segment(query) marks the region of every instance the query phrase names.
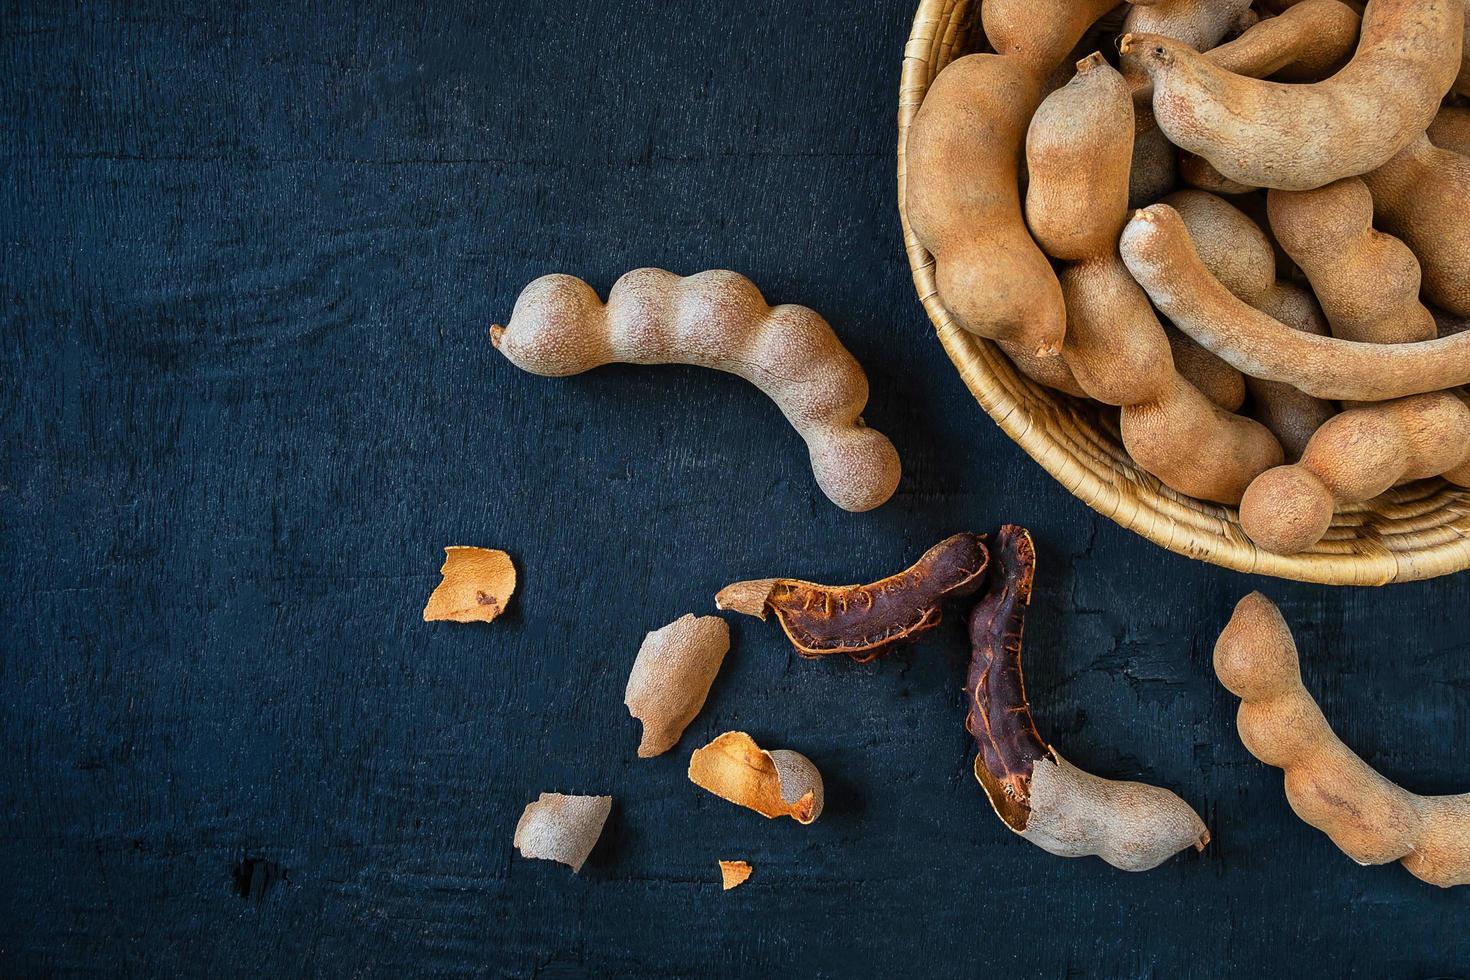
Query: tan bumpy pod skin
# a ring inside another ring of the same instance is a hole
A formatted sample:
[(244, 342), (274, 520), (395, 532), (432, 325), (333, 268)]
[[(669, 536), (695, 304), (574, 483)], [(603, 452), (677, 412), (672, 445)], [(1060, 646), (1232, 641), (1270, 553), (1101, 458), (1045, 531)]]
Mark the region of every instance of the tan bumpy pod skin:
[(1284, 460), (1283, 452), (1270, 432), (1258, 423), (1222, 410), (1177, 371), (1167, 334), (1119, 256), (1116, 239), (1125, 221), (1134, 122), (1132, 100), (1126, 81), (1096, 53), (1078, 63), (1076, 76), (1042, 103), (1031, 123), (1026, 146), (1030, 179), (1026, 200), (1027, 223), (1048, 254), (1065, 262), (1061, 275), (1069, 328), (1062, 354), (1078, 383), (1089, 396), (1105, 404), (1121, 406), (1121, 432), (1125, 447), (1138, 465), (1180, 493), (1233, 505), (1256, 475)]
[(598, 840), (611, 808), (612, 797), (541, 793), (537, 800), (526, 806), (515, 830), (514, 845), (525, 858), (551, 860), (565, 864), (578, 873)]
[(1354, 176), (1308, 191), (1269, 191), (1268, 214), (1276, 240), (1306, 275), (1336, 338), (1367, 343), (1408, 343), (1434, 339), (1438, 333), (1432, 313), (1419, 302), (1421, 275), (1419, 262), (1404, 243), (1373, 228), (1373, 200), (1364, 181)]
[(1422, 265), (1424, 293), (1433, 304), (1457, 316), (1470, 317), (1470, 157), (1435, 146), (1427, 135), (1420, 135), (1388, 162), (1363, 177), (1372, 195), (1375, 217), (1384, 229), (1403, 239)]
[(1120, 44), (1126, 69), (1145, 72), (1152, 80), (1154, 117), (1175, 146), (1204, 158), (1224, 176), (1250, 186), (1303, 190), (1364, 173), (1385, 163), (1426, 129), (1459, 70), (1465, 13), (1462, 0), (1370, 0), (1363, 17), (1358, 47), (1348, 65), (1327, 79), (1313, 84), (1288, 84), (1246, 78), (1223, 69), (1185, 43), (1155, 34), (1125, 34)]
[(663, 270), (648, 268), (625, 273), (612, 287), (606, 306), (587, 283), (567, 275), (548, 275), (529, 284), (520, 295), (508, 326), (491, 328), (491, 341), (517, 368), (543, 376), (569, 376), (611, 363), (654, 364), (684, 363), (728, 372), (748, 380), (771, 398), (807, 444), (813, 472), (824, 495), (846, 511), (867, 511), (889, 500), (899, 483), (901, 468), (897, 452), (886, 436), (866, 426), (860, 414), (868, 399), (868, 378), (822, 317), (806, 307), (792, 305), (768, 306), (757, 287), (745, 277), (730, 271), (711, 271), (684, 278)]
[(643, 728), (638, 754), (642, 758), (657, 756), (672, 748), (704, 705), (710, 688), (730, 647), (729, 627), (721, 617), (687, 615), (646, 635), (633, 665), (625, 691), (625, 703), (631, 715), (641, 721)]
[(973, 771), (997, 816), (1011, 830), (1050, 853), (1066, 857), (1094, 855), (1125, 871), (1147, 871), (1185, 848), (1203, 849), (1211, 837), (1195, 811), (1171, 791), (1136, 782), (1109, 780), (1089, 774), (1067, 763), (1037, 732), (1027, 699), (1021, 659), (1026, 615), (1034, 586), (1035, 552), (1031, 536), (1024, 528), (1008, 524), (1000, 529), (993, 548), (992, 587), (971, 611), (968, 624), (972, 656), (965, 689), (969, 704), (965, 726), (978, 746)]
[(1435, 146), (1470, 157), (1470, 107), (1445, 105), (1441, 108), (1427, 130), (1427, 135)]
[(1284, 770), (1287, 800), (1300, 819), (1327, 834), (1338, 847), (1359, 864), (1372, 865), (1397, 860), (1421, 880), (1442, 887), (1470, 884), (1470, 793), (1454, 796), (1417, 796), (1387, 780), (1338, 739), (1302, 680), (1298, 651), (1287, 624), (1276, 606), (1260, 593), (1251, 593), (1240, 602), (1214, 650), (1214, 666), (1221, 683), (1241, 700), (1236, 723), (1245, 748), (1260, 761)]
[(1297, 554), (1317, 544), (1326, 534), (1337, 506), (1370, 500), (1402, 482), (1439, 476), (1459, 486), (1470, 487), (1470, 404), (1457, 392), (1436, 392), (1349, 409), (1324, 424), (1311, 439), (1298, 463), (1266, 471), (1252, 483), (1240, 505), (1241, 529), (1260, 547), (1275, 554)]
[(442, 580), (430, 596), (422, 613), (424, 621), (490, 622), (502, 614), (515, 589), (517, 578), (514, 566), (508, 554), (503, 551), (470, 546), (450, 546), (445, 548), (446, 556), (441, 569)]
[(1412, 344), (1368, 344), (1302, 333), (1250, 307), (1229, 292), (1202, 264), (1187, 229), (1178, 213), (1166, 205), (1154, 205), (1136, 212), (1125, 228), (1119, 245), (1125, 262), (1134, 279), (1145, 289), (1155, 306), (1191, 337), (1247, 375), (1289, 384), (1308, 394), (1327, 400), (1380, 401), (1447, 389), (1470, 383), (1470, 332)]

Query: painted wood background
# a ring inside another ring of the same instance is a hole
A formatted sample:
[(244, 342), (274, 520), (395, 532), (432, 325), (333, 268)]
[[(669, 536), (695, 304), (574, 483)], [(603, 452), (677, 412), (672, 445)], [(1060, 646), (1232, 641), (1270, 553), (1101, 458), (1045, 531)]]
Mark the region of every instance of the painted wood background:
[[(1005, 440), (970, 398), (936, 342), (909, 283), (894, 201), (894, 114), (911, 1), (348, 3), (12, 2), (0, 3), (0, 321), (4, 336), (0, 415), (0, 746), (0, 972), (7, 976), (895, 976), (1470, 975), (1470, 890), (1437, 892), (1395, 865), (1361, 870), (1287, 810), (1279, 775), (1249, 758), (1233, 732), (1234, 700), (1213, 680), (1208, 653), (1235, 600), (1257, 586), (1279, 601), (1299, 634), (1308, 682), (1341, 735), (1384, 772), (1423, 793), (1470, 789), (1470, 577), (1372, 592), (1257, 581), (1168, 554), (1094, 516)], [(1172, 787), (1205, 815), (1216, 843), (1141, 876), (1044, 854), (1001, 827), (971, 776), (961, 692), (966, 649), (955, 619), (887, 663), (799, 661), (771, 624), (732, 619), (735, 645), (704, 711), (669, 755), (641, 762), (622, 687), (642, 635), (687, 611), (708, 612), (720, 585), (772, 573), (846, 582), (893, 572), (943, 535), (1005, 522), (1033, 527), (1043, 563), (1029, 636), (1028, 677), (1040, 728), (1079, 766)], [(735, 378), (690, 368), (609, 368), (562, 381), (517, 373), (486, 342), (526, 281), (553, 270), (581, 275), (600, 289), (639, 265), (742, 270), (776, 300), (822, 310), (871, 375), (870, 421), (899, 445), (906, 475), (894, 501), (865, 516), (839, 512), (816, 491), (800, 441), (759, 393)], [(690, 750), (728, 728), (807, 753), (827, 776), (828, 809), (814, 826), (767, 821), (691, 787), (683, 774)], [(522, 571), (509, 615), (489, 627), (420, 622), (446, 543), (505, 547)], [(543, 790), (614, 794), (608, 829), (582, 874), (516, 856), (510, 841), (521, 808)], [(716, 859), (748, 858), (756, 873), (738, 892), (720, 892)]]

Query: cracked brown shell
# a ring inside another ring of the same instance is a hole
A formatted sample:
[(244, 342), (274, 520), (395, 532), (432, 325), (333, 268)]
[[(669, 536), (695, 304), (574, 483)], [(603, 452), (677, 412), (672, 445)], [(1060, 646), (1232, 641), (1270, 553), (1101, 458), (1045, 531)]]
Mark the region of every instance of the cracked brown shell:
[(934, 545), (913, 565), (899, 573), (866, 585), (832, 586), (798, 580), (774, 578), (734, 583), (716, 595), (716, 607), (764, 618), (773, 611), (791, 643), (805, 658), (844, 653), (860, 663), (870, 661), (899, 643), (909, 641), (940, 624), (942, 601), (974, 594), (983, 584), (989, 557), (983, 535), (961, 532)]

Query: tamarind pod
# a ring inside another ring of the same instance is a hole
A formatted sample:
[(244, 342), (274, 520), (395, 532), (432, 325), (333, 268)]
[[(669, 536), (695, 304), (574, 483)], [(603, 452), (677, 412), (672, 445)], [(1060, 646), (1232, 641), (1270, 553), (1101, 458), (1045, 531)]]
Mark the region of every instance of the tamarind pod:
[(1219, 195), (1237, 195), (1249, 193), (1257, 188), (1226, 178), (1204, 159), (1184, 151), (1179, 151), (1178, 172), (1182, 182), (1191, 187)]
[(1464, 0), (1465, 6), (1465, 25), (1462, 36), (1462, 48), (1460, 69), (1452, 86), (1452, 91), (1460, 95), (1470, 96), (1470, 0)]
[(1094, 855), (1125, 871), (1149, 870), (1188, 846), (1202, 851), (1210, 836), (1196, 813), (1181, 798), (1164, 789), (1135, 782), (1106, 780), (1071, 766), (1039, 735), (1029, 708), (1021, 660), (1026, 616), (1034, 585), (1035, 549), (1026, 529), (1008, 524), (996, 536), (991, 586), (971, 611), (967, 625), (973, 652), (966, 685), (968, 705), (965, 727), (978, 745), (973, 772), (997, 815), (1009, 829), (1049, 852), (1066, 857)]
[(737, 273), (719, 270), (683, 278), (661, 269), (638, 269), (624, 275), (613, 286), (605, 305), (589, 285), (568, 275), (549, 275), (532, 282), (521, 293), (507, 327), (491, 327), (492, 344), (518, 368), (542, 376), (567, 376), (613, 362), (640, 364), (684, 363), (725, 371), (746, 379), (771, 398), (806, 443), (814, 475), (825, 496), (847, 511), (867, 511), (887, 501), (896, 488), (902, 471), (898, 455), (888, 438), (866, 426), (860, 414), (868, 399), (868, 383), (862, 369), (822, 317), (808, 308), (792, 305), (768, 306), (755, 284)]
[(1195, 387), (1213, 403), (1226, 412), (1237, 413), (1244, 405), (1247, 393), (1245, 377), (1240, 372), (1207, 350), (1169, 323), (1161, 324), (1166, 335), (1174, 365), (1181, 377)]
[(1301, 333), (1243, 303), (1204, 269), (1179, 213), (1160, 203), (1135, 212), (1119, 240), (1123, 258), (1134, 279), (1145, 289), (1154, 305), (1186, 333), (1247, 375), (1288, 383), (1316, 397), (1329, 400), (1380, 401), (1459, 386), (1470, 382), (1470, 334), (1408, 344), (1375, 345)]
[(1027, 219), (1037, 240), (1052, 256), (1069, 261), (1060, 274), (1068, 324), (1063, 356), (1079, 386), (1092, 398), (1122, 408), (1121, 433), (1125, 447), (1138, 465), (1181, 493), (1235, 504), (1254, 475), (1284, 460), (1282, 450), (1265, 428), (1250, 420), (1224, 412), (1178, 374), (1165, 331), (1118, 255), (1116, 238), (1125, 219), (1132, 132), (1132, 103), (1126, 81), (1097, 54), (1079, 61), (1076, 77), (1044, 101), (1033, 118), (1027, 140), (1027, 162), (1031, 178), (1026, 197)]
[(1130, 210), (1145, 206), (1157, 201), (1177, 186), (1177, 151), (1154, 122), (1151, 107), (1145, 105), (1135, 106), (1135, 134), (1129, 178), (1128, 205)]
[(1459, 106), (1446, 105), (1441, 107), (1434, 120), (1428, 128), (1427, 134), (1433, 144), (1439, 148), (1461, 154), (1463, 156), (1470, 156), (1470, 108)]
[(1470, 405), (1451, 392), (1436, 392), (1350, 409), (1329, 420), (1312, 436), (1299, 462), (1264, 472), (1249, 486), (1240, 505), (1241, 528), (1261, 548), (1277, 554), (1296, 554), (1317, 544), (1329, 529), (1333, 513), (1339, 505), (1368, 501), (1399, 483), (1441, 475), (1458, 485), (1470, 485)]
[(1405, 242), (1423, 267), (1423, 292), (1433, 303), (1458, 316), (1470, 316), (1470, 157), (1434, 146), (1426, 135), (1420, 134), (1392, 159), (1363, 177), (1371, 193), (1374, 215), (1384, 228)]
[[(1332, 74), (1351, 54), (1359, 35), (1360, 17), (1354, 10), (1338, 0), (1304, 0), (1279, 15), (1262, 20), (1236, 38), (1204, 52), (1206, 58), (1217, 67), (1234, 74), (1254, 78), (1274, 77), (1283, 82), (1316, 81)], [(1152, 33), (1170, 34), (1170, 32), (1141, 28)]]
[(1236, 722), (1243, 745), (1258, 760), (1284, 770), (1287, 801), (1303, 821), (1327, 834), (1336, 846), (1361, 865), (1399, 861), (1422, 881), (1444, 887), (1470, 883), (1470, 793), (1453, 796), (1417, 796), (1386, 779), (1340, 741), (1302, 681), (1298, 649), (1283, 615), (1270, 600), (1257, 591), (1241, 600), (1215, 646), (1212, 663), (1223, 686), (1242, 700)]
[(765, 619), (767, 613), (773, 611), (793, 647), (805, 658), (844, 653), (859, 662), (867, 662), (937, 626), (941, 622), (943, 602), (973, 594), (984, 584), (984, 573), (990, 558), (982, 535), (962, 532), (937, 543), (905, 571), (866, 585), (829, 586), (793, 579), (775, 578), (737, 582), (722, 588), (715, 598), (717, 608)]
[(1130, 33), (1153, 33), (1175, 38), (1192, 48), (1201, 51), (1213, 48), (1234, 28), (1241, 24), (1240, 17), (1250, 8), (1250, 0), (1159, 0), (1147, 5), (1136, 5), (1130, 8), (1124, 22), (1124, 31)]
[(1296, 85), (1252, 79), (1224, 70), (1181, 41), (1157, 34), (1129, 33), (1119, 42), (1126, 68), (1145, 72), (1153, 81), (1153, 108), (1159, 124), (1174, 144), (1209, 161), (1222, 175), (1248, 185), (1304, 191), (1343, 177), (1364, 174), (1388, 161), (1426, 128), (1459, 69), (1464, 15), (1463, 0), (1371, 0), (1364, 13), (1357, 50), (1344, 68), (1319, 83)]
[(1077, 397), (1086, 397), (1085, 393), (1077, 382), (1070, 368), (1063, 358), (1055, 356), (1038, 356), (1017, 344), (1001, 341), (997, 345), (1021, 374), (1047, 387)]
[(1087, 30), (1100, 18), (1118, 5), (1117, 0), (986, 0), (981, 9), (981, 21), (987, 39), (995, 51), (1021, 66), (1035, 78), (1044, 78), (1063, 62)]
[(916, 238), (935, 257), (935, 278), (940, 298), (962, 327), (979, 336), (1016, 345), (1039, 357), (1059, 352), (1065, 331), (1065, 311), (1056, 275), (1025, 227), (1020, 204), (1018, 165), (1026, 125), (1039, 98), (1038, 84), (1021, 63), (998, 55), (976, 54), (954, 61), (935, 78), (910, 128), (906, 155), (908, 170), (906, 211)]
[[(1246, 376), (1245, 383), (1252, 400), (1253, 416), (1273, 432), (1281, 443), (1288, 463), (1300, 460), (1313, 434), (1340, 411), (1335, 403), (1316, 398), (1290, 385)], [(1320, 336), (1329, 334), (1329, 326), (1310, 290), (1288, 283), (1277, 283), (1274, 289), (1256, 304), (1258, 309), (1293, 329)]]
[(1419, 302), (1421, 275), (1419, 262), (1404, 243), (1373, 228), (1374, 210), (1372, 197), (1364, 181), (1353, 176), (1306, 192), (1273, 190), (1268, 193), (1268, 215), (1275, 237), (1308, 279), (1336, 338), (1369, 343), (1408, 343), (1436, 338), (1434, 315)]

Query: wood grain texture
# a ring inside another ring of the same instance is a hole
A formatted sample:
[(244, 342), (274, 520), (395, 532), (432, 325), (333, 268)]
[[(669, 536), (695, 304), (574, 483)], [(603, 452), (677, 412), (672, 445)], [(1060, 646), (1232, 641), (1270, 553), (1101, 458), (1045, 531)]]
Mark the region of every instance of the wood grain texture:
[[(0, 619), (0, 974), (381, 976), (878, 975), (1465, 975), (1470, 958), (1470, 893), (1429, 890), (1395, 866), (1359, 869), (1286, 809), (1279, 774), (1250, 759), (1233, 732), (1234, 702), (1210, 676), (1210, 650), (1236, 599), (1257, 586), (1281, 603), (1302, 648), (1307, 681), (1343, 739), (1383, 773), (1420, 793), (1462, 792), (1470, 783), (1470, 577), (1370, 591), (1283, 584), (1192, 563), (1123, 532), (1067, 495), (983, 416), (941, 350), (911, 287), (893, 204), (893, 102), (912, 3), (364, 3), (346, 7), (138, 2), (0, 4), (0, 330), (0, 555), (6, 586)], [(1081, 768), (1169, 786), (1203, 813), (1216, 843), (1143, 876), (1044, 855), (996, 821), (970, 773), (961, 616), (881, 664), (800, 661), (773, 624), (732, 618), (734, 645), (707, 703), (675, 751), (638, 761), (638, 727), (620, 701), (642, 635), (685, 611), (708, 612), (727, 581), (780, 574), (820, 581), (866, 581), (902, 567), (944, 535), (1006, 521), (1034, 529), (1042, 563), (1028, 631), (1027, 680), (1041, 732)], [(868, 515), (839, 512), (815, 488), (803, 447), (774, 406), (738, 379), (691, 368), (607, 368), (560, 382), (520, 374), (492, 352), (485, 332), (534, 276), (569, 271), (601, 288), (638, 265), (741, 270), (770, 297), (819, 309), (870, 373), (868, 420), (898, 444), (906, 474), (895, 500)], [(732, 728), (808, 755), (825, 775), (828, 807), (812, 826), (766, 821), (693, 788), (683, 774), (689, 750)], [(420, 622), (446, 543), (506, 548), (522, 575), (507, 615), (485, 627)], [(582, 874), (513, 854), (516, 817), (542, 791), (614, 795), (613, 815)], [(737, 854), (760, 869), (738, 892), (722, 893), (714, 861)]]

